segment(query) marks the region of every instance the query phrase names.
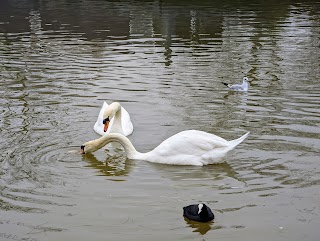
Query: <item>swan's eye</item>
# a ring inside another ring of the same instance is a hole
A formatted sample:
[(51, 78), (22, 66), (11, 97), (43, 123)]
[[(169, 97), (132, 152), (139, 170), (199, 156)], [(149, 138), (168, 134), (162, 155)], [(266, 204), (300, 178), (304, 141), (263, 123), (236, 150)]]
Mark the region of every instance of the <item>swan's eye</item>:
[(103, 120), (103, 124), (104, 124), (108, 121), (109, 122), (110, 121), (109, 116)]

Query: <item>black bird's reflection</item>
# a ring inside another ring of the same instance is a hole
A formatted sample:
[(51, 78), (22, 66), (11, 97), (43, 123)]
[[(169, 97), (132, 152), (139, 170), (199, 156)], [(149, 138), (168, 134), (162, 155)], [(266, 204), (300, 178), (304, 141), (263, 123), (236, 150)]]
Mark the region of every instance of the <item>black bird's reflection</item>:
[(105, 176), (126, 176), (130, 173), (132, 166), (132, 161), (129, 160), (121, 154), (117, 155), (108, 155), (105, 161), (103, 162), (99, 161), (94, 155), (90, 153), (85, 153), (87, 154), (83, 155), (84, 160), (88, 163), (88, 167), (96, 169), (100, 172), (99, 173), (98, 175)]
[(212, 226), (214, 222), (213, 221), (204, 223), (193, 221), (188, 219), (184, 217), (184, 219), (188, 225), (190, 227), (194, 229), (193, 232), (197, 232), (201, 234), (201, 235), (205, 235), (210, 229), (211, 231), (211, 224)]

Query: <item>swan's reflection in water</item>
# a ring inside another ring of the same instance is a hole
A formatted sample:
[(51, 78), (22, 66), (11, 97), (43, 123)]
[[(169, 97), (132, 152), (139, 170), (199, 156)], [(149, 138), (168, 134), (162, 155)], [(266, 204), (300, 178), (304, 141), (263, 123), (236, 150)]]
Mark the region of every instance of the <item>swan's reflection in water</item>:
[(195, 230), (193, 230), (193, 232), (197, 232), (201, 234), (201, 235), (205, 235), (208, 231), (212, 229), (213, 221), (204, 223), (193, 221), (188, 219), (184, 217), (184, 219), (188, 226)]
[(126, 156), (122, 153), (114, 155), (107, 155), (106, 159), (103, 161), (99, 161), (93, 154), (89, 153), (88, 153), (83, 156), (83, 159), (88, 163), (87, 167), (93, 168), (98, 170), (99, 171), (98, 176), (127, 176), (130, 172), (132, 168), (133, 164), (133, 161), (131, 161), (125, 157)]
[(189, 166), (169, 165), (153, 163), (149, 163), (158, 171), (161, 172), (161, 176), (168, 178), (175, 181), (185, 181), (189, 180), (191, 181), (207, 179), (214, 180), (221, 180), (229, 177), (240, 182), (244, 182), (238, 178), (238, 173), (226, 162), (222, 162), (224, 163), (208, 165), (199, 167), (197, 166)]

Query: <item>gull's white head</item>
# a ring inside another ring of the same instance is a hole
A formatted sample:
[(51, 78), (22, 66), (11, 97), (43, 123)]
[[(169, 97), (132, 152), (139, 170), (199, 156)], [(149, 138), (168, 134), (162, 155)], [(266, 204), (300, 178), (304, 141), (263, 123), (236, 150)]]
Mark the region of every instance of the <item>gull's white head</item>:
[(199, 204), (198, 207), (198, 213), (199, 215), (202, 210), (203, 206), (203, 204)]
[(243, 80), (243, 82), (248, 82), (248, 78), (246, 77), (244, 77)]

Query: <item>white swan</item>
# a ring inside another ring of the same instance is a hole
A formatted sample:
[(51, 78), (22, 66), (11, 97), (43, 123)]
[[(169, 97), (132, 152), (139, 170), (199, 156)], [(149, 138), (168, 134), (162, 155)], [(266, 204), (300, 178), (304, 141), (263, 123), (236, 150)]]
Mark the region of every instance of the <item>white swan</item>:
[(248, 78), (246, 77), (243, 78), (243, 83), (241, 84), (234, 84), (222, 83), (225, 85), (231, 90), (238, 91), (247, 91), (249, 86), (248, 82)]
[(200, 166), (217, 163), (221, 162), (221, 158), (229, 151), (242, 142), (249, 134), (249, 132), (236, 140), (228, 141), (218, 136), (201, 131), (193, 130), (187, 130), (174, 135), (164, 141), (152, 151), (145, 153), (141, 153), (136, 150), (128, 138), (120, 134), (116, 133), (105, 134), (101, 138), (84, 143), (81, 147), (81, 153), (84, 154), (87, 152), (93, 152), (101, 148), (111, 142), (118, 142), (123, 146), (128, 158), (131, 159), (143, 160), (157, 163), (179, 165), (193, 165)]
[(102, 107), (99, 113), (98, 118), (94, 126), (94, 131), (101, 135), (105, 135), (107, 133), (118, 133), (122, 134), (126, 136), (130, 135), (133, 131), (133, 125), (130, 119), (130, 115), (129, 114), (118, 102), (114, 102), (109, 105), (105, 102), (104, 102)]

